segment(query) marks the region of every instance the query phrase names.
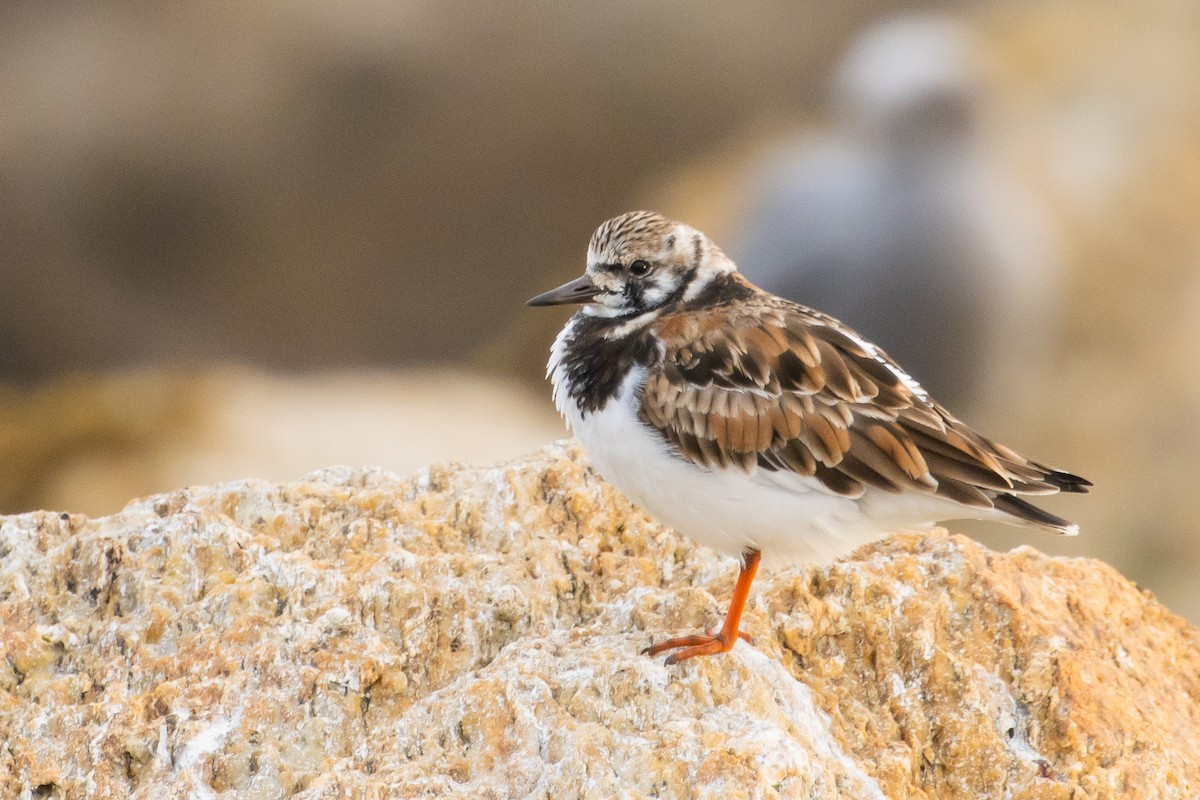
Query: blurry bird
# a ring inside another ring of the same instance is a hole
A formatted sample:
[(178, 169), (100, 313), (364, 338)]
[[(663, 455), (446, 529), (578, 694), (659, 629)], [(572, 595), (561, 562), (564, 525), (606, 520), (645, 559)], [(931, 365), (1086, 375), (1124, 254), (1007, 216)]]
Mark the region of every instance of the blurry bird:
[(1021, 496), (1087, 491), (1088, 481), (1027, 459), (971, 430), (935, 401), (887, 354), (832, 317), (767, 293), (749, 283), (718, 247), (691, 227), (642, 210), (604, 222), (591, 238), (584, 277), (531, 299), (529, 305), (584, 304), (555, 339), (548, 367), (556, 405), (602, 475), (648, 512), (701, 543), (743, 560), (730, 608), (720, 632), (669, 639), (647, 649), (652, 654), (674, 650), (667, 663), (730, 650), (740, 635), (739, 622), (761, 555), (777, 563), (828, 560), (889, 532), (925, 529), (938, 520), (973, 518), (1032, 524), (1068, 535), (1077, 527), (1028, 503)]
[(749, 207), (732, 236), (731, 254), (747, 268), (747, 275), (769, 291), (821, 307), (867, 332), (949, 402), (968, 406), (986, 384), (992, 391), (1014, 373), (1011, 354), (1045, 348), (1058, 297), (1059, 266), (1050, 229), (1032, 201), (1005, 174), (985, 140), (980, 108), (983, 93), (974, 43), (963, 28), (946, 17), (924, 14), (893, 18), (873, 26), (853, 44), (835, 78), (835, 126), (824, 136), (798, 138), (769, 154), (748, 187)]

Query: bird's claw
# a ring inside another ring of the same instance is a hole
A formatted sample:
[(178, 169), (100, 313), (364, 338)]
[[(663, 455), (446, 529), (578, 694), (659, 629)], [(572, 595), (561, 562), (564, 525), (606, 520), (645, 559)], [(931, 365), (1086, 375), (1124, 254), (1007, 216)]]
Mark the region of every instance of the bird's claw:
[(714, 631), (710, 628), (703, 634), (699, 634), (672, 638), (649, 646), (641, 651), (644, 655), (654, 656), (670, 650), (677, 650), (666, 658), (665, 664), (669, 666), (694, 657), (712, 655), (729, 651), (739, 638), (753, 645), (753, 640), (749, 635), (739, 631), (736, 637), (728, 637), (721, 631)]

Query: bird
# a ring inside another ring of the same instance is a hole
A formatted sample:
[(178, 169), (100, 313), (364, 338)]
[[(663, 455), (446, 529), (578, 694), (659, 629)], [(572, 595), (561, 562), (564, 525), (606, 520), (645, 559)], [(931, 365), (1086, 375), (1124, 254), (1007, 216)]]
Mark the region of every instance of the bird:
[(743, 277), (732, 260), (702, 232), (652, 211), (633, 211), (603, 222), (590, 239), (584, 276), (528, 300), (528, 306), (581, 305), (554, 340), (547, 368), (555, 405), (600, 475), (653, 517), (702, 544), (741, 560), (730, 607), (719, 630), (667, 639), (645, 649), (650, 656), (668, 653), (667, 664), (729, 651), (741, 637), (740, 622), (760, 562), (772, 567), (829, 561), (893, 532), (926, 530), (944, 520), (973, 518), (1036, 526), (1065, 535), (1077, 534), (1077, 526), (1026, 501), (1026, 496), (1087, 492), (1090, 481), (1029, 459), (981, 435), (941, 406), (891, 357), (836, 318), (762, 290)]

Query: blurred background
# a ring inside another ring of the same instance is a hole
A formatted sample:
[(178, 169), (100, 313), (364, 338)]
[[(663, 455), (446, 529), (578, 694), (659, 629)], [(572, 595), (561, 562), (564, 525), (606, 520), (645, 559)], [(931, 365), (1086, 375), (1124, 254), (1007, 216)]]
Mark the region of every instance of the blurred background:
[(1104, 558), (1191, 620), (1200, 620), (1200, 532), (1194, 483), (1200, 474), (1200, 9), (1189, 0), (908, 3), (789, 0), (479, 4), (446, 0), (228, 3), (12, 2), (0, 6), (0, 513), (45, 508), (104, 515), (138, 495), (247, 476), (287, 481), (329, 463), (373, 464), (405, 473), (431, 461), (506, 459), (563, 434), (542, 378), (547, 347), (568, 312), (526, 309), (523, 300), (579, 274), (590, 232), (606, 217), (649, 206), (709, 232), (757, 282), (838, 315), (884, 346), (968, 422), (1021, 451), (1094, 480), (1092, 496), (1051, 499), (1046, 506), (1082, 524), (1083, 537), (1061, 541), (1032, 530), (970, 528), (994, 548), (1029, 544), (1054, 553)]

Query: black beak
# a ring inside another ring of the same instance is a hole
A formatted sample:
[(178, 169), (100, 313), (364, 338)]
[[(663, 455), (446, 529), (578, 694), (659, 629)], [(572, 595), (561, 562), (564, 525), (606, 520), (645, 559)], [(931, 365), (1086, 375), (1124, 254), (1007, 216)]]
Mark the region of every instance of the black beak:
[(585, 275), (564, 285), (539, 295), (527, 301), (528, 306), (548, 306), (566, 304), (585, 303), (589, 301), (601, 290), (593, 284), (589, 276)]

